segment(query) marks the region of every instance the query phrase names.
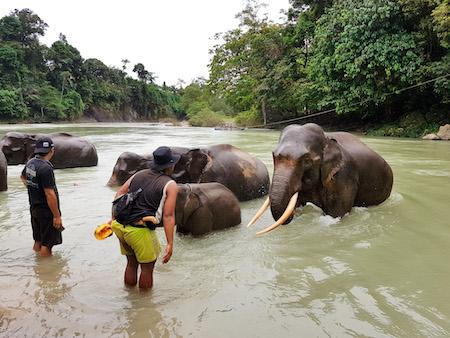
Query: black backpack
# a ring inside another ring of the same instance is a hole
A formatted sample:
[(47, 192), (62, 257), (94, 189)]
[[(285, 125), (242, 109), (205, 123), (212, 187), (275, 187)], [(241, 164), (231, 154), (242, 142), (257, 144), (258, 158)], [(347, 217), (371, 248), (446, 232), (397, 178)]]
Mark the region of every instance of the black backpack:
[(131, 212), (136, 200), (138, 195), (142, 192), (142, 188), (140, 188), (133, 192), (129, 192), (115, 199), (112, 203), (112, 214), (115, 219), (120, 223), (124, 225), (129, 224), (133, 221), (129, 219)]

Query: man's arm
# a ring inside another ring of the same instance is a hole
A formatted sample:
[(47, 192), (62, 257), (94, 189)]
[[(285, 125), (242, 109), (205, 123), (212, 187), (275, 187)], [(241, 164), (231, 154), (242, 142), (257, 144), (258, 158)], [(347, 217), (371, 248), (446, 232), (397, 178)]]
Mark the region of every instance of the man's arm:
[(63, 229), (62, 221), (61, 219), (61, 215), (59, 211), (57, 197), (55, 192), (53, 188), (44, 188), (45, 195), (46, 197), (47, 203), (53, 215), (53, 226), (57, 229)]
[(166, 199), (163, 210), (163, 220), (164, 228), (166, 236), (167, 244), (165, 252), (163, 258), (163, 263), (167, 263), (170, 259), (172, 254), (173, 248), (173, 242), (175, 222), (175, 210), (177, 194), (177, 185), (174, 181), (167, 186), (166, 191)]
[(20, 178), (23, 184), (26, 186), (26, 178), (25, 176), (26, 172), (26, 168), (25, 166), (23, 170), (22, 170)]
[(135, 174), (129, 178), (120, 188), (116, 193), (115, 197), (113, 198), (115, 199), (127, 193), (128, 193), (130, 184), (132, 180), (136, 174)]

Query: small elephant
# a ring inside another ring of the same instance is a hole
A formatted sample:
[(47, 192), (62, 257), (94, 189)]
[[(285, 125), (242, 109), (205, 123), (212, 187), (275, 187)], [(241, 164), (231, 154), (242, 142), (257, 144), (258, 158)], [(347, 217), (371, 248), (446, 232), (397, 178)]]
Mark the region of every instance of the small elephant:
[(273, 152), (274, 170), (272, 182), (268, 199), (249, 224), (254, 223), (270, 205), (273, 217), (276, 221), (273, 225), (258, 233), (264, 233), (291, 221), (295, 207), (304, 205), (309, 201), (321, 208), (325, 213), (334, 217), (342, 217), (355, 206), (365, 207), (379, 204), (386, 200), (390, 195), (393, 183), (393, 173), (387, 162), (379, 155), (350, 133), (342, 132), (335, 132), (325, 133), (321, 127), (315, 124), (310, 123), (303, 125), (290, 125), (282, 131), (278, 145)]
[(1, 150), (0, 153), (0, 191), (6, 191), (7, 189), (7, 161), (5, 156)]
[(16, 132), (9, 132), (4, 136), (0, 142), (0, 149), (5, 155), (9, 165), (25, 164), (34, 154), (35, 142), (39, 137), (46, 136), (51, 138), (55, 145), (55, 154), (51, 160), (55, 169), (96, 166), (98, 162), (97, 152), (95, 146), (83, 138), (74, 136), (70, 134), (66, 133), (36, 134), (27, 134)]
[(241, 223), (241, 214), (239, 202), (234, 194), (227, 188), (219, 183), (201, 183), (199, 184), (178, 184), (178, 191), (175, 214), (177, 227), (177, 232), (184, 234), (191, 234), (195, 236), (199, 236), (215, 230), (219, 230), (235, 226)]
[[(240, 201), (245, 201), (263, 196), (268, 193), (269, 185), (269, 177), (267, 169), (263, 162), (254, 156), (228, 144), (220, 144), (201, 149), (171, 148), (174, 153), (182, 156), (176, 165), (172, 177), (178, 183), (200, 183), (217, 182), (221, 183), (232, 191)], [(132, 153), (126, 152), (121, 155), (117, 161), (110, 179), (107, 185), (121, 185), (132, 175), (139, 170), (144, 169), (149, 167), (153, 160), (151, 155), (146, 155), (142, 156)]]

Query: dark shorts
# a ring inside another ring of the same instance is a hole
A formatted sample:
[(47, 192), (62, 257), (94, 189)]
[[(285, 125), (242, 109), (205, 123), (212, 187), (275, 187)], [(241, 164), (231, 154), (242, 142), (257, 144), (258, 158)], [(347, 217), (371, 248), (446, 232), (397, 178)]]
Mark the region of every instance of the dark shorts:
[(53, 227), (53, 215), (50, 209), (46, 208), (39, 207), (31, 208), (31, 219), (33, 234), (33, 239), (41, 243), (41, 245), (45, 246), (50, 248), (54, 246), (62, 243), (62, 236), (60, 231)]

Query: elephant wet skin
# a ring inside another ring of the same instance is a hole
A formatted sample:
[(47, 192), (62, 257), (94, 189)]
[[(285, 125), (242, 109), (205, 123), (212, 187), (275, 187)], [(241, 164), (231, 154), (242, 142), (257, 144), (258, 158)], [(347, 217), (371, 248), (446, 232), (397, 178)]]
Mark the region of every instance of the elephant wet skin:
[(9, 165), (25, 164), (34, 154), (35, 143), (38, 138), (44, 136), (51, 138), (55, 146), (55, 154), (51, 161), (55, 169), (96, 166), (98, 162), (97, 152), (95, 146), (83, 138), (74, 136), (70, 134), (64, 133), (38, 134), (27, 134), (16, 132), (9, 132), (4, 136), (0, 142), (0, 150), (4, 153)]
[(258, 233), (259, 235), (291, 221), (295, 208), (310, 202), (321, 208), (325, 213), (334, 217), (342, 217), (355, 206), (365, 207), (379, 204), (386, 200), (390, 195), (393, 183), (393, 173), (387, 162), (379, 155), (350, 133), (342, 132), (335, 132), (325, 133), (320, 126), (311, 123), (304, 125), (292, 125), (287, 127), (282, 131), (278, 145), (273, 152), (274, 171), (268, 199), (249, 224), (253, 224), (269, 206), (276, 223)]
[(235, 226), (241, 223), (241, 214), (239, 202), (234, 194), (227, 188), (219, 183), (202, 183), (200, 184), (178, 184), (178, 191), (175, 214), (177, 227), (177, 232), (184, 234), (191, 234), (195, 236), (199, 236), (215, 230), (219, 230)]
[[(258, 159), (254, 156), (228, 144), (212, 145), (206, 148), (193, 149), (181, 148), (171, 148), (173, 153), (181, 155), (180, 159), (176, 165), (172, 177), (178, 183), (198, 183), (219, 182), (231, 190), (241, 202), (242, 201), (258, 198), (267, 194), (269, 189), (269, 177), (267, 169), (263, 162)], [(143, 156), (127, 152), (121, 155), (117, 161), (110, 179), (107, 185), (118, 185), (122, 184), (132, 175), (139, 170), (147, 168), (150, 166), (152, 160), (151, 156)]]
[(5, 156), (1, 150), (0, 153), (0, 191), (6, 191), (7, 189), (7, 161)]

